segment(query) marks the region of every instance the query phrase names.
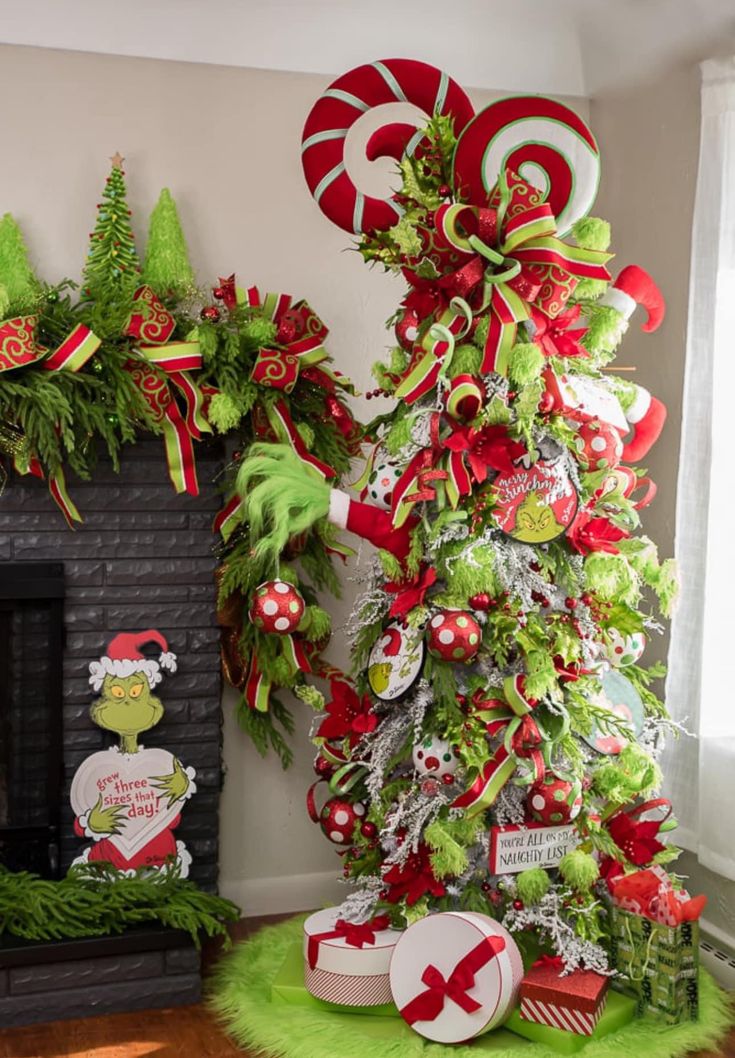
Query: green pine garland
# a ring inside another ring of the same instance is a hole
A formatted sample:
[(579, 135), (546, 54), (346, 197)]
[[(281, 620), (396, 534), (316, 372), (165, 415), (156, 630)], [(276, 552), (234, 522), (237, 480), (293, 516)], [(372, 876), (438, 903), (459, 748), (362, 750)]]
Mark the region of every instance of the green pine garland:
[(238, 920), (241, 914), (235, 904), (221, 897), (200, 891), (193, 883), (181, 878), (175, 869), (152, 871), (142, 868), (131, 875), (119, 872), (108, 863), (74, 865), (60, 881), (49, 881), (28, 872), (11, 872), (0, 866), (0, 937), (6, 934), (33, 941), (89, 937), (121, 933), (126, 929), (153, 923), (188, 932), (198, 948), (203, 934), (209, 937), (222, 936), (229, 947), (230, 941), (227, 924)]

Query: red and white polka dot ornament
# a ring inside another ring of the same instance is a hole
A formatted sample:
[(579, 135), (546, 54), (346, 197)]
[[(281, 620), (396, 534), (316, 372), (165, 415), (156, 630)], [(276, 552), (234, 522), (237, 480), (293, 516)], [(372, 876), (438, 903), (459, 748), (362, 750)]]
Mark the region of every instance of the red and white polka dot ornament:
[(361, 802), (351, 802), (343, 798), (335, 797), (326, 802), (321, 811), (319, 817), (320, 827), (327, 838), (335, 844), (348, 845), (352, 843), (356, 823), (364, 818), (366, 814), (365, 805)]
[(620, 462), (623, 452), (623, 443), (619, 432), (615, 427), (597, 419), (593, 419), (579, 426), (575, 439), (575, 447), (577, 459), (583, 469), (591, 471), (615, 468)]
[(306, 608), (304, 599), (294, 586), (284, 581), (274, 580), (262, 583), (255, 589), (249, 613), (250, 621), (261, 631), (267, 634), (287, 635), (296, 631)]
[(366, 501), (384, 510), (391, 510), (392, 505), (393, 491), (397, 483), (406, 469), (383, 459), (374, 463), (366, 485), (360, 494), (361, 500)]
[[(474, 114), (472, 104), (463, 89), (442, 71), (426, 63), (402, 58), (382, 60), (362, 65), (341, 76), (330, 85), (312, 108), (305, 124), (302, 139), (302, 164), (308, 186), (319, 207), (331, 221), (348, 232), (361, 233), (387, 230), (400, 220), (401, 210), (394, 200), (395, 192), (390, 191), (384, 199), (362, 194), (345, 165), (345, 144), (352, 126), (368, 111), (386, 104), (409, 103), (419, 108), (428, 117), (439, 114), (451, 117), (458, 133)], [(405, 155), (412, 155), (425, 136), (405, 120), (397, 122), (389, 119), (370, 136), (364, 152), (370, 161), (382, 156), (390, 156), (399, 160)]]
[(428, 624), (426, 636), (427, 648), (433, 656), (445, 661), (470, 662), (476, 655), (481, 644), (482, 629), (471, 613), (460, 610), (444, 609), (432, 617)]
[(530, 817), (534, 820), (548, 826), (566, 824), (575, 819), (582, 807), (582, 786), (578, 780), (567, 780), (559, 778), (552, 773), (547, 773), (544, 778), (533, 783), (528, 792), (526, 804)]
[(588, 214), (596, 197), (600, 172), (599, 148), (590, 129), (574, 111), (555, 100), (534, 96), (517, 96), (503, 99), (488, 106), (472, 119), (459, 137), (453, 163), (454, 193), (473, 204), (484, 205), (501, 172), (508, 168), (542, 192), (554, 215), (559, 236), (569, 232), (574, 222)]
[(447, 776), (451, 777), (456, 771), (459, 763), (457, 747), (434, 735), (428, 736), (413, 747), (412, 756), (414, 767), (420, 776), (429, 776), (442, 780)]
[(626, 667), (636, 663), (641, 657), (645, 650), (647, 642), (645, 635), (641, 632), (637, 632), (625, 635), (615, 628), (608, 628), (607, 633), (608, 641), (603, 648), (603, 655), (610, 664), (616, 667)]

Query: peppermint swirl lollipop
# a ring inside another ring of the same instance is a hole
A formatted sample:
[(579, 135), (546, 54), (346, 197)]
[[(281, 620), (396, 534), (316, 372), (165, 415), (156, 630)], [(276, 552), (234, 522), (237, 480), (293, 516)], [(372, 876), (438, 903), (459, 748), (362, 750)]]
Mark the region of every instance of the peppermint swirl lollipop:
[(600, 170), (599, 148), (590, 129), (575, 112), (555, 100), (536, 96), (507, 97), (490, 105), (474, 117), (460, 135), (453, 162), (453, 182), (456, 195), (476, 205), (484, 205), (501, 172), (509, 167), (530, 184), (542, 191), (555, 216), (559, 236), (567, 233), (575, 222), (589, 212), (596, 196)]
[[(350, 232), (358, 233), (385, 230), (397, 223), (401, 213), (392, 196), (383, 199), (361, 194), (346, 170), (344, 160), (345, 142), (349, 129), (365, 113), (375, 107), (390, 103), (409, 103), (421, 108), (429, 117), (437, 114), (453, 116), (456, 131), (462, 130), (475, 112), (464, 90), (445, 73), (426, 63), (404, 59), (386, 59), (357, 67), (334, 81), (314, 105), (305, 123), (302, 139), (302, 164), (309, 189), (325, 215), (338, 226)], [(370, 159), (387, 155), (400, 159), (404, 154), (413, 152), (421, 141), (422, 133), (406, 122), (388, 122), (371, 136), (365, 152)]]

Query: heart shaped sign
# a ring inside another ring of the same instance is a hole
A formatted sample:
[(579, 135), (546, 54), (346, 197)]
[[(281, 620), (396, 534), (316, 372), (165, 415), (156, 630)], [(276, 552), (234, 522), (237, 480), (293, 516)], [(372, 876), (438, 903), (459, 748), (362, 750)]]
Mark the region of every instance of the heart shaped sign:
[(114, 747), (91, 755), (80, 766), (74, 776), (69, 797), (76, 817), (91, 811), (102, 796), (102, 808), (124, 806), (125, 812), (120, 833), (109, 836), (108, 840), (128, 859), (132, 858), (160, 833), (169, 828), (181, 809), (181, 802), (177, 801), (168, 807), (168, 799), (155, 783), (156, 778), (173, 772), (175, 757), (163, 748), (143, 748), (132, 754), (123, 754)]

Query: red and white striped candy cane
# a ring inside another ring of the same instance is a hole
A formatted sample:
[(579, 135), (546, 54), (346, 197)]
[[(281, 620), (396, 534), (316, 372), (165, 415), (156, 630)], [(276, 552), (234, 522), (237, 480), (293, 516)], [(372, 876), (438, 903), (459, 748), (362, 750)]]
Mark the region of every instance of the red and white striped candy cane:
[[(464, 90), (448, 75), (426, 63), (405, 59), (385, 59), (357, 67), (335, 80), (314, 105), (305, 123), (302, 139), (302, 164), (309, 189), (322, 210), (333, 223), (347, 231), (357, 233), (386, 230), (397, 222), (402, 212), (391, 196), (383, 199), (361, 194), (346, 170), (344, 160), (345, 142), (349, 129), (365, 113), (377, 106), (392, 103), (410, 103), (422, 109), (429, 117), (438, 114), (452, 116), (457, 134), (470, 120), (475, 112)], [(414, 151), (423, 137), (413, 126), (404, 122), (389, 122), (374, 133), (368, 143), (366, 153), (371, 160), (379, 156), (389, 155), (398, 158)]]
[(488, 106), (474, 117), (462, 132), (456, 148), (453, 165), (454, 194), (475, 205), (485, 205), (501, 173), (508, 167), (543, 193), (556, 219), (557, 233), (561, 236), (570, 230), (574, 222), (588, 213), (596, 197), (600, 168), (599, 149), (592, 133), (586, 124), (573, 110), (554, 100), (536, 96), (507, 97)]

